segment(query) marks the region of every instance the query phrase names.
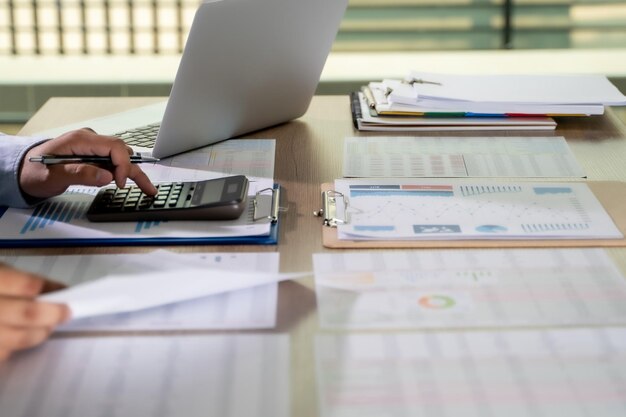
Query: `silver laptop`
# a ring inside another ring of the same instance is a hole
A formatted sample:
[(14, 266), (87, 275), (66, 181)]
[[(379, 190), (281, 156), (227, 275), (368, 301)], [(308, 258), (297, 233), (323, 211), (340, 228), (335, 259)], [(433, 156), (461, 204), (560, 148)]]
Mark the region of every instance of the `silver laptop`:
[(152, 156), (163, 158), (297, 118), (306, 111), (313, 96), (324, 65), (347, 5), (348, 0), (217, 0), (203, 2), (195, 14), (185, 48), (161, 122), (135, 129), (132, 120), (145, 113), (159, 114), (160, 104), (120, 114), (121, 125), (115, 125), (115, 115), (77, 123), (81, 127), (90, 126), (99, 133), (118, 135), (137, 148), (152, 148)]

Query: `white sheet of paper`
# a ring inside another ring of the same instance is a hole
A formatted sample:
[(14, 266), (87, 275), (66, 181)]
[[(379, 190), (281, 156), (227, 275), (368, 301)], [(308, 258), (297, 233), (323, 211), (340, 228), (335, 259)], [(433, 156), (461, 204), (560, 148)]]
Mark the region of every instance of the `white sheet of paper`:
[(290, 400), (289, 367), (290, 348), (288, 335), (229, 334), (225, 335), (183, 335), (68, 338), (52, 339), (36, 349), (14, 355), (10, 361), (0, 364), (0, 409), (3, 417), (15, 416), (42, 417), (60, 416), (67, 417), (137, 416), (146, 417), (202, 417), (209, 416), (232, 417), (288, 417)]
[(183, 267), (177, 270), (145, 272), (137, 274), (111, 274), (101, 279), (40, 296), (39, 299), (50, 302), (66, 303), (70, 308), (74, 319), (78, 319), (102, 315), (131, 312), (188, 300), (192, 300), (212, 295), (268, 284), (274, 284), (283, 280), (299, 278), (310, 274), (306, 273), (293, 273), (289, 274), (267, 273), (252, 271), (242, 272), (201, 268)]
[[(226, 141), (163, 159), (157, 163), (155, 167), (173, 167), (205, 171), (218, 172), (223, 175), (245, 175), (251, 179), (259, 177), (270, 179), (274, 177), (275, 147), (275, 139), (236, 139)], [(152, 174), (154, 167), (150, 166), (147, 170), (148, 175), (154, 180)]]
[(345, 137), (344, 142), (344, 152), (343, 177), (585, 177), (585, 174), (563, 137)]
[[(272, 328), (276, 324), (277, 284), (268, 284), (187, 301), (130, 313), (124, 313), (74, 320), (59, 327), (59, 331), (132, 330), (263, 328)], [(108, 274), (139, 274), (151, 271), (177, 271), (184, 265), (215, 270), (223, 269), (231, 271), (257, 271), (269, 273), (277, 273), (279, 269), (279, 253), (174, 253), (161, 250), (143, 254), (110, 255), (8, 256), (0, 257), (1, 261), (11, 264), (19, 268), (50, 277), (55, 280), (71, 286), (94, 281)]]
[(380, 253), (372, 251), (314, 254), (315, 279), (320, 325), (325, 328), (346, 329), (449, 328), (574, 325), (626, 325), (626, 280), (603, 249), (489, 249), (397, 251)]
[(348, 223), (337, 226), (339, 239), (390, 240), (501, 239), (568, 239), (621, 238), (621, 234), (603, 207), (585, 183), (498, 181), (455, 179), (446, 180), (400, 179), (339, 179), (335, 181), (335, 190), (343, 194), (348, 200)]
[(412, 84), (419, 98), (423, 97), (452, 100), (494, 103), (562, 104), (589, 104), (622, 105), (626, 104), (626, 98), (605, 76), (592, 74), (552, 75), (475, 74), (470, 75), (454, 74), (439, 74), (414, 71), (410, 73), (409, 78), (425, 80), (429, 82)]
[(588, 416), (621, 417), (625, 415), (624, 393), (626, 389), (626, 328), (528, 330), (485, 332), (438, 332), (366, 334), (326, 334), (318, 336), (316, 350), (320, 417), (349, 417), (376, 416), (399, 417), (459, 416), (468, 417), (501, 416), (532, 417), (540, 416), (561, 417), (584, 417)]

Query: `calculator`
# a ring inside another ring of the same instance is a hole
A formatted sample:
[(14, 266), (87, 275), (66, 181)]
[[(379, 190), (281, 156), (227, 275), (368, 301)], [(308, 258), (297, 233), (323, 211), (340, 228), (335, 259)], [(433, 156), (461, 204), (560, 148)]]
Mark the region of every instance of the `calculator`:
[(161, 183), (156, 185), (158, 192), (156, 196), (149, 196), (144, 193), (135, 185), (122, 188), (112, 187), (107, 187), (100, 190), (91, 204), (86, 214), (87, 219), (93, 222), (107, 222), (153, 220), (231, 220), (240, 217), (246, 207), (249, 182), (244, 175), (233, 176), (203, 181), (191, 182), (177, 182)]

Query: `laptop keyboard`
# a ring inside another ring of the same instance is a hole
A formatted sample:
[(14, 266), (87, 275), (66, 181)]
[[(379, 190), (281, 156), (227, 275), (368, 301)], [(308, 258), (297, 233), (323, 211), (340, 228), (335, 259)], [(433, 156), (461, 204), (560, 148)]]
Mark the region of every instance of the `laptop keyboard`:
[(160, 127), (160, 123), (156, 123), (116, 133), (113, 135), (120, 138), (129, 145), (147, 148), (153, 148), (155, 143), (156, 137)]

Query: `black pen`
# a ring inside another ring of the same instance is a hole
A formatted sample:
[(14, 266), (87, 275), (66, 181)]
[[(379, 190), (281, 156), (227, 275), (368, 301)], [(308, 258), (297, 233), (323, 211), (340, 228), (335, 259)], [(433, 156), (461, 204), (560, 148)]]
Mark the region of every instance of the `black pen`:
[[(111, 157), (106, 156), (80, 155), (43, 155), (41, 156), (28, 158), (30, 162), (38, 162), (45, 165), (68, 164), (85, 163), (107, 165), (112, 165)], [(130, 156), (130, 163), (151, 163), (158, 162), (160, 159), (151, 157), (135, 154)]]

